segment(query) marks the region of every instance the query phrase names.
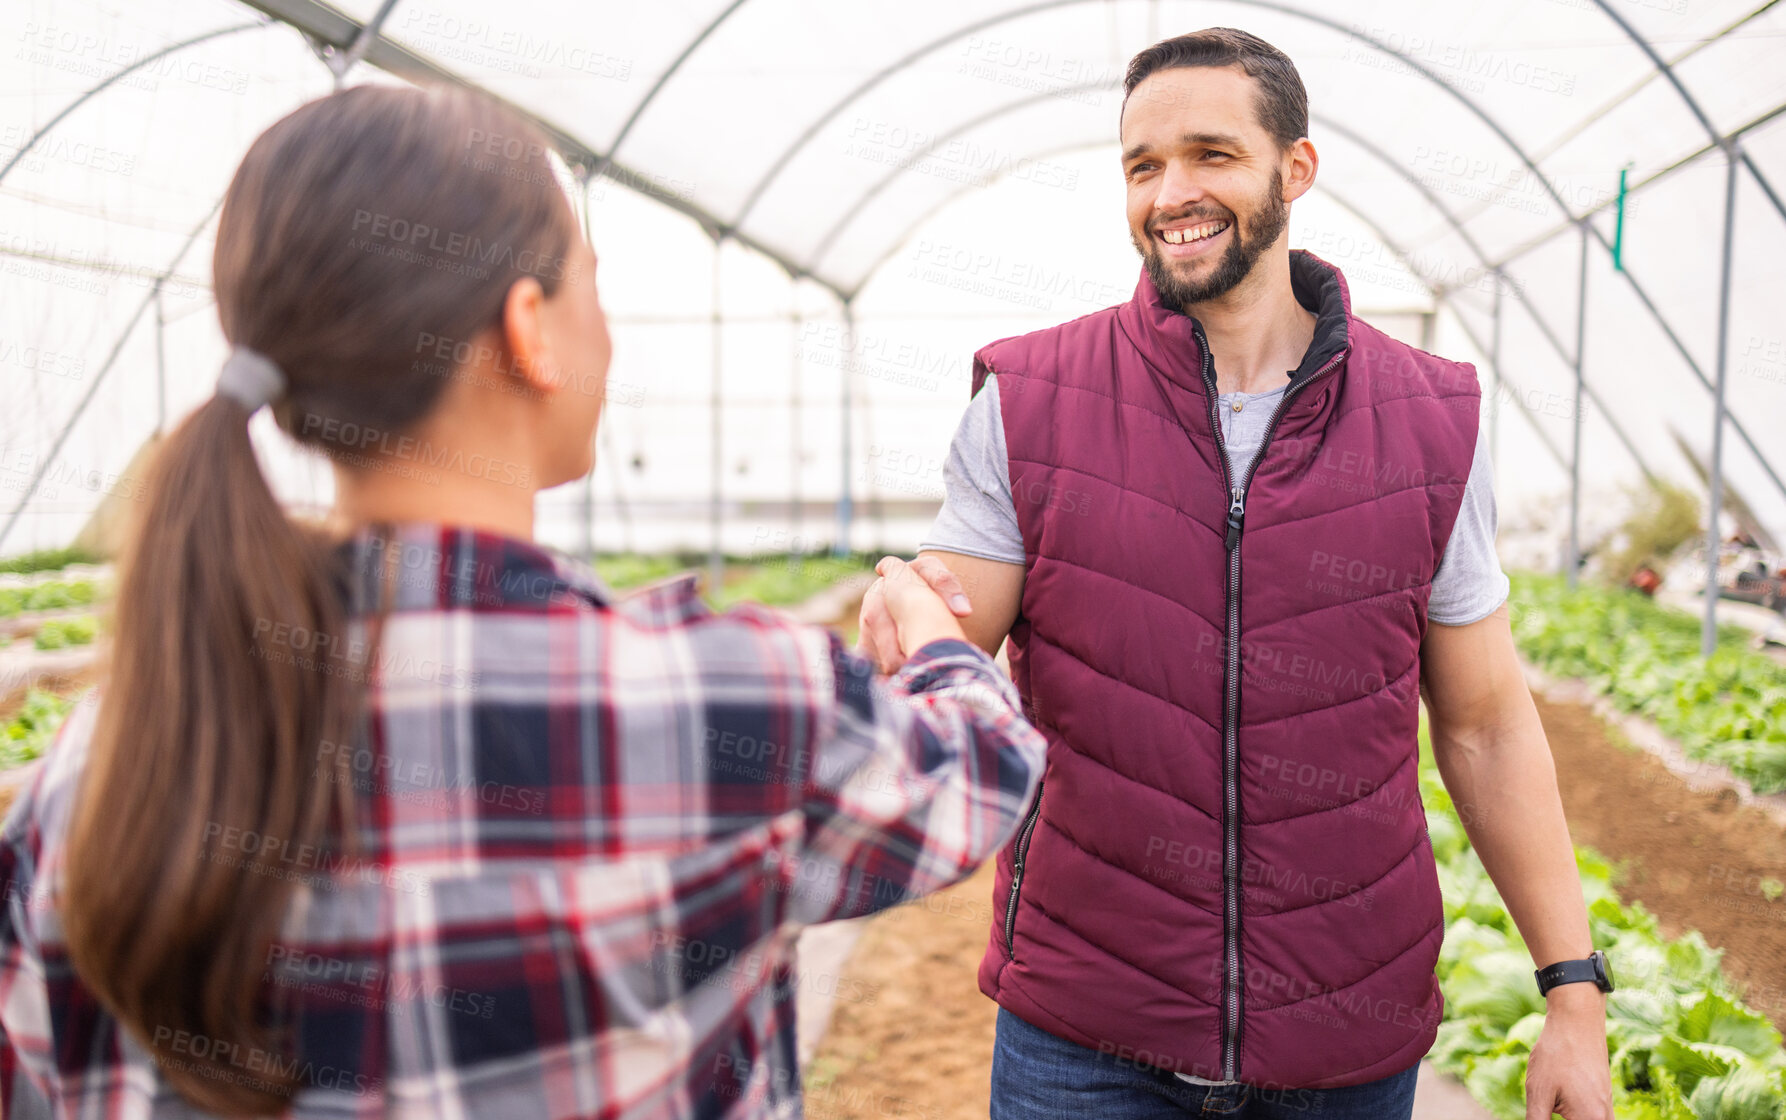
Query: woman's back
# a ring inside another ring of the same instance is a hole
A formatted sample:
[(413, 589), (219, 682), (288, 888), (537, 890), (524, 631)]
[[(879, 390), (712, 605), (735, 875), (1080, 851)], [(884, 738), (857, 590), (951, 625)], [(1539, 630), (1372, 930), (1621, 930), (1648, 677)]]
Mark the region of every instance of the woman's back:
[[(322, 744), (316, 764), (352, 790), (353, 844), (315, 844), (204, 820), (202, 858), (296, 883), (280, 934), (268, 945), (262, 982), (268, 1021), (289, 1026), (291, 1047), (278, 1051), (149, 1025), (164, 1067), (189, 1054), (199, 1077), (295, 1078), (294, 1115), (737, 1117), (797, 1114), (792, 945), (802, 924), (876, 911), (958, 880), (1008, 837), (1041, 772), (1041, 737), (1018, 718), (1015, 690), (984, 653), (960, 641), (931, 641), (893, 680), (880, 682), (830, 634), (755, 607), (714, 615), (682, 579), (616, 602), (589, 569), (512, 537), (421, 522), (363, 527), (337, 549), (349, 626), (336, 638), (259, 622), (256, 649), (364, 687), (364, 715), (348, 741)], [(0, 1072), (9, 1106), (45, 1084), (67, 1115), (193, 1116), (193, 1112), (75, 975), (62, 942), (57, 897), (69, 816), (97, 709), (89, 702), (72, 714), (39, 779), (19, 798), (0, 837), (0, 874), (9, 904), (0, 934)]]

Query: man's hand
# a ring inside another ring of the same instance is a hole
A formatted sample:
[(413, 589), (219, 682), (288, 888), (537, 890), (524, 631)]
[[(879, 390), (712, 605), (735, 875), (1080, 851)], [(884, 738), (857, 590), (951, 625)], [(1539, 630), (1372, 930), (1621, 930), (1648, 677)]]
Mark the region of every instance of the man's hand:
[(1545, 1023), (1529, 1058), (1526, 1082), (1526, 1120), (1549, 1120), (1555, 1112), (1570, 1120), (1614, 1120), (1607, 1050), (1604, 994), (1591, 984), (1573, 983), (1556, 986), (1548, 993)]
[(922, 556), (909, 563), (889, 555), (878, 562), (875, 570), (880, 577), (864, 596), (860, 613), (858, 652), (875, 663), (880, 673), (891, 674), (904, 664), (909, 652), (902, 644), (898, 622), (902, 614), (900, 594), (907, 590), (904, 583), (920, 581), (929, 588), (925, 593), (940, 597), (955, 617), (965, 617), (972, 612), (972, 605), (955, 575), (933, 556)]

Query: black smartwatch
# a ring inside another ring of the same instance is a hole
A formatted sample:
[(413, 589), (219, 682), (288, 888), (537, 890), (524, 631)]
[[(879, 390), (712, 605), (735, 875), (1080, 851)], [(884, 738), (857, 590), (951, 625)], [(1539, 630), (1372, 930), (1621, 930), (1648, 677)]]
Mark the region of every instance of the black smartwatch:
[(1595, 950), (1586, 959), (1564, 960), (1534, 971), (1541, 996), (1557, 985), (1575, 982), (1593, 982), (1601, 992), (1610, 992), (1615, 990), (1603, 951)]

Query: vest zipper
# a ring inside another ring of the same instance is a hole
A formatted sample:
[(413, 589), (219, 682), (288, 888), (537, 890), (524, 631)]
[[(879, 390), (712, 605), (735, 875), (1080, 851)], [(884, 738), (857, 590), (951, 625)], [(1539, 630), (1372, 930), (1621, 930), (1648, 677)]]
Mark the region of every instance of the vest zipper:
[(1014, 851), (1012, 880), (1008, 895), (1004, 931), (1007, 956), (1014, 961), (1014, 931), (1018, 898), (1031, 836), (1039, 818), (1042, 792), (1044, 783), (1038, 782), (1035, 801), (1021, 828)]
[(1232, 478), (1223, 437), (1212, 355), (1201, 325), (1192, 320), (1202, 355), (1204, 380), (1223, 479), (1230, 496), (1226, 525), (1227, 582), (1225, 613), (1227, 643), (1224, 670), (1223, 747), (1223, 847), (1224, 941), (1223, 1026), (1221, 1042), (1222, 1080), (1239, 1080), (1239, 1039), (1242, 1026), (1240, 941), (1240, 886), (1238, 778), (1238, 727), (1240, 692), (1240, 599), (1241, 573), (1239, 544), (1244, 522), (1246, 497), (1254, 471), (1264, 456), (1283, 413), (1301, 389), (1337, 364), (1346, 352), (1345, 348), (1303, 381), (1290, 386), (1271, 415), (1258, 448), (1237, 485)]

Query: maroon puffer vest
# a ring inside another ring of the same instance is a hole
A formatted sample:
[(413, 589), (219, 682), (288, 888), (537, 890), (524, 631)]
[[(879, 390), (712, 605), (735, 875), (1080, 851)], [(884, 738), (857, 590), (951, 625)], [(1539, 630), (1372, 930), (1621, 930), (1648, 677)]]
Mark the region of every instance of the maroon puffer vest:
[(1478, 429), (1479, 389), (1473, 367), (1412, 349), (1354, 318), (1339, 270), (1300, 250), (1290, 255), (1299, 300), (1325, 313), (1327, 358), (1293, 377), (1241, 502), (1234, 499), (1212, 414), (1214, 373), (1196, 321), (1163, 307), (1145, 271), (1132, 301), (1051, 329), (993, 343), (976, 354), (974, 389), (996, 371), (1027, 571), (1019, 617), (1010, 635), (1010, 662), (1030, 715), (1050, 741), (1046, 776), (1032, 816), (998, 859), (993, 928), (978, 982), (1006, 1010), (1058, 1036), (1147, 1066), (1268, 1087), (1330, 1088), (1370, 1081), (1407, 1068), (1429, 1050), (1444, 1005), (1433, 973), (1443, 932), (1440, 894), (1417, 784), (1418, 659), (1431, 583), (1460, 504)]

